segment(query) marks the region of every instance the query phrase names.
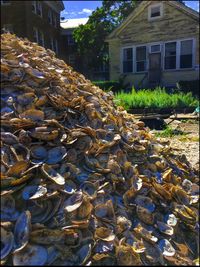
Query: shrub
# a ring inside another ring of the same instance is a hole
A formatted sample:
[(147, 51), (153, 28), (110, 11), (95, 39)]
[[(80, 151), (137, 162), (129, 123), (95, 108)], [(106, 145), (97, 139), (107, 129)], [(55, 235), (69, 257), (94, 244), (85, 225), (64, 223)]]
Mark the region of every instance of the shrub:
[(199, 98), (199, 83), (200, 81), (198, 80), (195, 80), (191, 81), (179, 81), (177, 85), (177, 86), (180, 92), (181, 91), (186, 93), (189, 92), (193, 92), (191, 93), (195, 96), (198, 96)]
[(169, 94), (166, 92), (164, 88), (157, 87), (155, 90), (148, 89), (144, 89), (137, 91), (133, 88), (131, 92), (130, 93), (126, 93), (121, 90), (121, 91), (115, 94), (115, 101), (117, 105), (122, 105), (125, 109), (138, 108), (178, 108), (197, 107), (199, 103), (199, 101), (194, 97), (193, 97), (191, 92), (186, 93), (178, 92), (180, 93)]

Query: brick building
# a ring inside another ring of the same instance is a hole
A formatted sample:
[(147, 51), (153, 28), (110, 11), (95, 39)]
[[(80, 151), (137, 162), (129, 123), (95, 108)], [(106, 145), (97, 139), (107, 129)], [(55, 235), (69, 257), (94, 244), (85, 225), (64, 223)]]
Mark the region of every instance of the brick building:
[(65, 9), (62, 1), (1, 1), (1, 28), (16, 34), (19, 37), (26, 37), (31, 41), (36, 42), (40, 45), (55, 51), (58, 56), (61, 54), (60, 47), (61, 47), (60, 26), (60, 12)]

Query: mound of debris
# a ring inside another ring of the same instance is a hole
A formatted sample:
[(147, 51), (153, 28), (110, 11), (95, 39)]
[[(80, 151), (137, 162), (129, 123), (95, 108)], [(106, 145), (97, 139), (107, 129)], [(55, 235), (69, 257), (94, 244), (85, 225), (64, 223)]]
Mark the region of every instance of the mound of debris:
[(34, 43), (7, 33), (1, 35), (1, 205), (1, 265), (8, 265), (121, 265), (195, 265), (198, 260), (198, 204), (199, 190), (197, 173), (183, 157), (174, 155), (171, 147), (156, 140), (142, 122), (137, 121), (121, 107), (116, 107), (113, 102), (113, 95), (104, 92), (56, 57), (52, 51), (41, 47)]

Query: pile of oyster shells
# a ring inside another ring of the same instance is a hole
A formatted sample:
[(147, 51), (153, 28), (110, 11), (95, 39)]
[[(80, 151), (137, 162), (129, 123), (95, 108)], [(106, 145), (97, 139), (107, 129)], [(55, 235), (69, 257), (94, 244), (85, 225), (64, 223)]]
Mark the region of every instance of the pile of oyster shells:
[(27, 40), (8, 33), (1, 35), (1, 265), (64, 265), (68, 266), (83, 265), (197, 265), (199, 252), (198, 242), (199, 238), (198, 210), (199, 190), (197, 171), (191, 166), (184, 155), (175, 156), (170, 144), (161, 142), (153, 136), (141, 121), (137, 121), (121, 107), (115, 107), (112, 94), (104, 92), (56, 57), (53, 52)]

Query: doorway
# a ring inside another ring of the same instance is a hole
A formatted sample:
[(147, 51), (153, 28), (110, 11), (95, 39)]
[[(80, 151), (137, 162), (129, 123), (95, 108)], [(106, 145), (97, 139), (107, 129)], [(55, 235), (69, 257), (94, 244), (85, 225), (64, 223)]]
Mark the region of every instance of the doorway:
[(149, 56), (149, 70), (148, 74), (149, 84), (152, 86), (156, 86), (160, 84), (161, 80), (161, 53), (159, 52), (157, 53), (150, 53)]

